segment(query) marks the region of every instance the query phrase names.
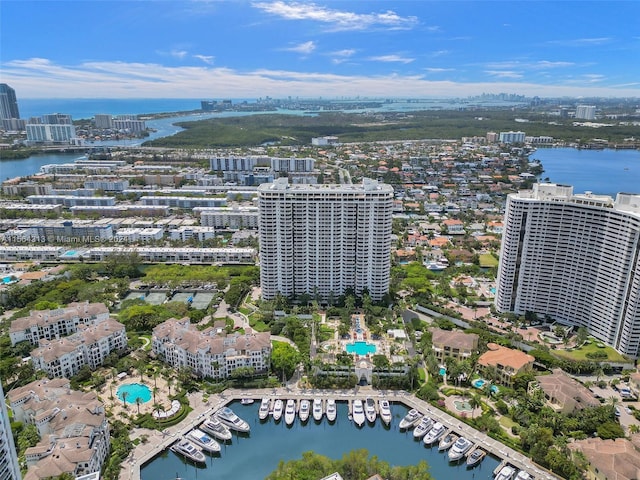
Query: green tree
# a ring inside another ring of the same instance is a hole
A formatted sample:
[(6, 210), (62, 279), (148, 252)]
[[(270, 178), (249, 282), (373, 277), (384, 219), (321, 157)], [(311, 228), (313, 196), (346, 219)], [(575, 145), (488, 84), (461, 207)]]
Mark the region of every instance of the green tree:
[(273, 342), (273, 346), (271, 356), (271, 365), (274, 373), (281, 376), (283, 383), (288, 378), (290, 378), (301, 359), (299, 352), (292, 346), (284, 342)]

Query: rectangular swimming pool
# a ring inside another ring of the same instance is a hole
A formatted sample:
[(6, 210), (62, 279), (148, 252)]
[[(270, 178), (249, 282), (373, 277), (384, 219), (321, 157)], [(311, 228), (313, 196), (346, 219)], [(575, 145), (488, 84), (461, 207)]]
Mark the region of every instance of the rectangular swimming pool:
[(376, 345), (372, 344), (362, 341), (358, 341), (353, 343), (346, 343), (346, 349), (347, 353), (354, 353), (358, 355), (363, 356), (369, 354), (374, 354), (376, 351)]

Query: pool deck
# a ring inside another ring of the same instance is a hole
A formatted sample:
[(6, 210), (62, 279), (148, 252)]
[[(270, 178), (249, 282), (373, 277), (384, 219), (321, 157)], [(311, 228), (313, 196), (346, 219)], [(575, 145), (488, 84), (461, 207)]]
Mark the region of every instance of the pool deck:
[(325, 390), (290, 388), (237, 390), (227, 390), (219, 394), (210, 396), (207, 402), (203, 402), (201, 391), (189, 394), (190, 405), (194, 408), (180, 424), (169, 428), (162, 432), (146, 429), (133, 429), (132, 439), (146, 435), (149, 441), (137, 445), (127, 459), (123, 461), (119, 477), (120, 480), (141, 480), (141, 467), (203, 421), (205, 417), (235, 400), (250, 398), (258, 400), (262, 398), (301, 399), (318, 397), (350, 402), (356, 399), (364, 400), (368, 397), (376, 399), (385, 398), (392, 402), (400, 402), (410, 408), (414, 408), (442, 423), (449, 429), (472, 440), (476, 446), (521, 470), (524, 470), (539, 480), (554, 480), (562, 478), (534, 464), (529, 458), (468, 425), (451, 415), (404, 391), (394, 391), (376, 390), (365, 388), (338, 390)]

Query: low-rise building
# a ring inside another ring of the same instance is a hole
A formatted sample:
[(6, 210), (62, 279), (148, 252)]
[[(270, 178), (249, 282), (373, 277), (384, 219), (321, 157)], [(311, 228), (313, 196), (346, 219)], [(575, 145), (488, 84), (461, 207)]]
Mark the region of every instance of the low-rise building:
[(127, 346), (127, 337), (124, 325), (110, 318), (91, 325), (78, 325), (78, 331), (68, 337), (51, 340), (40, 339), (40, 346), (31, 352), (31, 359), (35, 369), (44, 371), (50, 377), (71, 377), (77, 374), (83, 366), (87, 365), (93, 370), (102, 365), (110, 353), (124, 350)]
[(570, 450), (582, 452), (588, 461), (589, 466), (586, 478), (602, 480), (610, 479), (623, 480), (630, 480), (637, 479), (640, 468), (640, 452), (632, 442), (626, 439), (621, 438), (604, 440), (600, 438), (589, 438), (572, 442), (567, 445)]
[(217, 208), (194, 208), (194, 214), (200, 214), (200, 222), (202, 226), (233, 229), (251, 228), (258, 229), (259, 221), (259, 211), (257, 207), (221, 207)]
[(32, 345), (38, 346), (41, 339), (49, 340), (56, 339), (75, 333), (80, 325), (92, 325), (103, 321), (109, 318), (109, 311), (103, 303), (92, 303), (84, 302), (71, 303), (65, 307), (52, 310), (31, 310), (29, 316), (16, 319), (11, 322), (10, 333), (10, 338), (12, 345), (25, 340), (29, 341)]
[(536, 381), (531, 383), (529, 386), (530, 391), (540, 388), (544, 393), (547, 401), (550, 407), (559, 412), (567, 414), (589, 407), (599, 406), (600, 404), (596, 397), (591, 392), (591, 391), (569, 376), (560, 369), (554, 369), (552, 374), (536, 376)]
[(109, 452), (110, 443), (109, 428), (103, 404), (99, 401), (96, 392), (81, 392), (70, 390), (70, 381), (63, 378), (38, 380), (24, 386), (13, 389), (7, 396), (16, 421), (36, 425), (41, 440), (36, 446), (28, 448), (25, 453), (28, 470), (23, 480), (37, 480), (59, 476), (64, 473), (70, 473), (75, 477), (95, 472), (100, 472)]
[(479, 335), (472, 333), (468, 334), (462, 331), (450, 331), (437, 328), (430, 329), (432, 336), (432, 348), (433, 352), (440, 363), (444, 362), (445, 358), (452, 358), (458, 361), (465, 360), (478, 351), (478, 345)]
[(513, 377), (522, 372), (531, 370), (535, 359), (532, 355), (527, 354), (519, 350), (507, 348), (494, 343), (487, 344), (489, 350), (480, 356), (478, 360), (478, 365), (485, 368), (494, 368), (499, 382), (510, 387), (513, 383)]
[(271, 348), (270, 336), (269, 332), (246, 334), (225, 334), (224, 325), (212, 327), (202, 331), (198, 330), (196, 326), (191, 324), (187, 317), (181, 320), (170, 319), (154, 328), (152, 336), (152, 349), (154, 354), (175, 368), (188, 368), (195, 374), (202, 377), (219, 378), (227, 378), (239, 367), (251, 367), (257, 373), (267, 372), (270, 364)]

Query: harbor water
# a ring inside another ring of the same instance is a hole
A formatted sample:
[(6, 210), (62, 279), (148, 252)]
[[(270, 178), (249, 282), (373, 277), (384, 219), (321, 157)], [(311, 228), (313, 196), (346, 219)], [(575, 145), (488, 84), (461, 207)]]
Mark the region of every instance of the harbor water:
[(236, 401), (230, 405), (236, 414), (251, 424), (251, 433), (245, 437), (234, 434), (231, 444), (223, 446), (219, 457), (207, 457), (206, 467), (198, 467), (169, 450), (160, 454), (141, 469), (141, 480), (172, 480), (179, 477), (185, 480), (207, 480), (214, 479), (255, 480), (264, 478), (277, 468), (279, 462), (301, 458), (303, 452), (312, 451), (336, 460), (352, 450), (363, 449), (392, 465), (413, 465), (423, 460), (427, 462), (432, 477), (437, 480), (452, 478), (457, 480), (476, 479), (491, 479), (493, 471), (500, 462), (495, 458), (488, 455), (476, 468), (467, 468), (465, 463), (449, 463), (446, 452), (438, 452), (437, 445), (427, 449), (421, 441), (414, 440), (412, 432), (399, 431), (398, 425), (408, 410), (403, 404), (392, 404), (393, 422), (387, 429), (378, 418), (374, 425), (367, 425), (359, 429), (348, 417), (348, 405), (344, 402), (337, 402), (338, 414), (335, 424), (329, 424), (326, 417), (317, 425), (312, 418), (303, 426), (298, 417), (291, 427), (286, 426), (283, 418), (278, 424), (270, 418), (262, 424), (258, 418), (259, 402), (245, 406)]

